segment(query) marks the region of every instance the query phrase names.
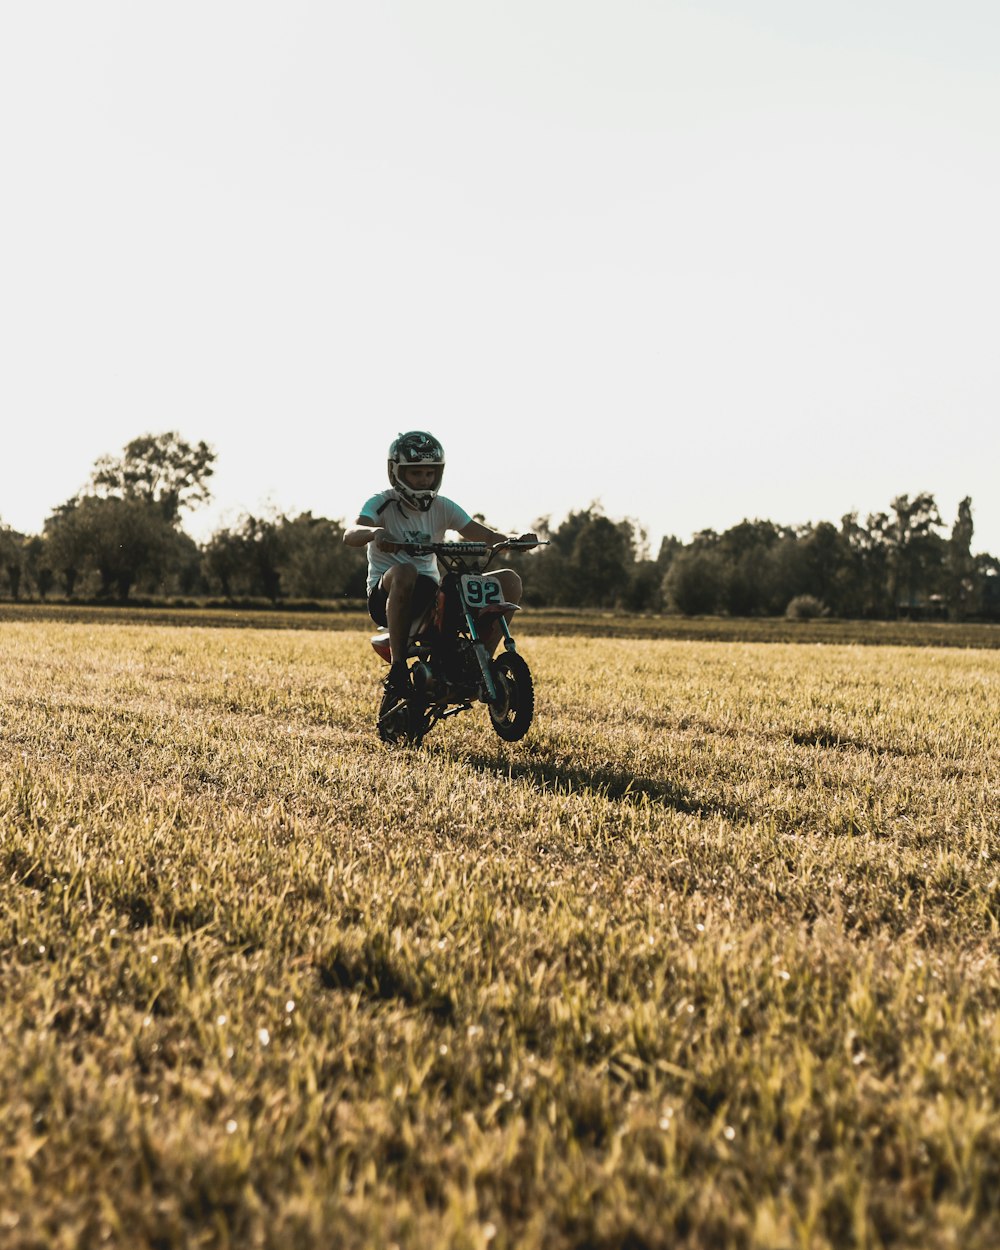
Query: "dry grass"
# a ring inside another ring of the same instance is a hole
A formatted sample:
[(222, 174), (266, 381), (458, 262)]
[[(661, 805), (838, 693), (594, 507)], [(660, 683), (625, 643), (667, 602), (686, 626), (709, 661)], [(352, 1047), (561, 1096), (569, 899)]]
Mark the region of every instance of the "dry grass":
[(26, 621), (0, 624), (0, 1238), (2, 1246), (687, 1247), (993, 1246), (1000, 1215), (1000, 775), (1000, 656), (990, 651), (524, 636), (538, 689), (538, 725), (523, 745), (499, 744), (480, 711), (437, 726), (421, 752), (383, 749), (371, 728), (378, 666), (361, 632), (269, 631)]

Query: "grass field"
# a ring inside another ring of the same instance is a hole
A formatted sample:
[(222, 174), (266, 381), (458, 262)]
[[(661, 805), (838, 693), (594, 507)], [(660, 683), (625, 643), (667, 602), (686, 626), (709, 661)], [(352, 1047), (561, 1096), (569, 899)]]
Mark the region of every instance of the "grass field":
[(977, 649), (558, 635), (525, 625), (520, 638), (537, 685), (537, 724), (524, 744), (501, 745), (481, 709), (437, 726), (421, 751), (382, 748), (372, 727), (378, 666), (359, 621), (331, 631), (129, 624), (111, 616), (0, 621), (0, 1247), (586, 1247), (995, 1247), (1000, 1224), (1000, 651)]
[[(991, 649), (1000, 649), (1000, 622), (887, 621), (853, 621), (829, 619), (793, 621), (783, 618), (686, 617), (669, 615), (547, 608), (530, 610), (530, 631), (536, 635), (582, 636), (728, 642), (780, 642)], [(304, 603), (270, 608), (183, 604), (135, 605), (18, 602), (0, 601), (0, 622), (40, 623), (54, 621), (93, 625), (113, 623), (264, 629), (366, 630), (370, 622), (363, 603), (348, 600), (322, 604)]]

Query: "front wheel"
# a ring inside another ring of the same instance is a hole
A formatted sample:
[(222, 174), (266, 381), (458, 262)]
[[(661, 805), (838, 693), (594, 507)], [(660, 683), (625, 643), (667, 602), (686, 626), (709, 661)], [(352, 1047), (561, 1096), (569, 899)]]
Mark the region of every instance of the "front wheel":
[(492, 661), (492, 670), (498, 698), (489, 708), (492, 725), (498, 736), (507, 741), (517, 741), (524, 737), (531, 725), (534, 711), (534, 694), (532, 677), (527, 664), (517, 652), (507, 651)]

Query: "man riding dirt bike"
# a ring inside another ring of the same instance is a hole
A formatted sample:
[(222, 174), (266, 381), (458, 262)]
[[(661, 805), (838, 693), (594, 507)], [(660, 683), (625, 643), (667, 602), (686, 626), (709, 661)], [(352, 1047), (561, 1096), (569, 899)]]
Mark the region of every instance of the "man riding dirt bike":
[[(444, 450), (437, 439), (422, 430), (400, 434), (389, 447), (388, 464), (389, 489), (375, 494), (364, 503), (355, 523), (344, 535), (345, 544), (356, 547), (367, 546), (368, 564), (367, 586), (369, 613), (375, 623), (387, 629), (390, 670), (384, 684), (383, 705), (397, 706), (415, 698), (409, 665), (411, 625), (436, 605), (442, 578), (435, 546), (442, 543), (447, 531), (456, 531), (466, 540), (493, 549), (515, 541), (522, 550), (537, 545), (536, 534), (527, 533), (514, 540), (473, 519), (461, 506), (439, 494), (445, 465)], [(521, 602), (522, 582), (516, 570), (505, 568), (489, 572), (488, 579), (499, 586), (499, 592), (487, 592), (504, 606), (483, 620), (478, 640), (491, 658), (501, 638), (511, 639), (505, 624)]]

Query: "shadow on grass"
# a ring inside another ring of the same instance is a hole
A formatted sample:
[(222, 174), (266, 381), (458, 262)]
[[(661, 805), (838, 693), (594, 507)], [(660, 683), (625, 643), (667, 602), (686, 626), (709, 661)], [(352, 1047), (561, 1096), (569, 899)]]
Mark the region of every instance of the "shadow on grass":
[(878, 756), (889, 756), (899, 758), (905, 758), (913, 753), (897, 747), (876, 744), (862, 739), (844, 735), (836, 731), (824, 728), (818, 728), (804, 731), (795, 731), (790, 734), (791, 741), (797, 746), (818, 747), (825, 749), (866, 753)]
[(750, 816), (742, 807), (696, 797), (672, 779), (646, 777), (607, 767), (590, 768), (580, 765), (541, 759), (513, 760), (483, 752), (476, 752), (463, 756), (463, 761), (477, 771), (510, 781), (526, 781), (541, 793), (574, 794), (602, 797), (612, 802), (656, 805), (694, 816), (720, 815), (734, 822), (746, 821)]
[(370, 1001), (399, 1002), (406, 1006), (423, 1010), (440, 1020), (449, 1020), (455, 1015), (455, 1005), (450, 994), (440, 991), (431, 968), (407, 960), (404, 955), (392, 952), (381, 934), (368, 938), (361, 949), (336, 948), (317, 961), (316, 966), (322, 986), (326, 989), (357, 992)]

